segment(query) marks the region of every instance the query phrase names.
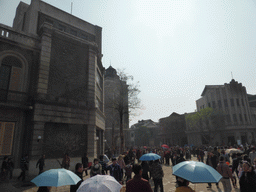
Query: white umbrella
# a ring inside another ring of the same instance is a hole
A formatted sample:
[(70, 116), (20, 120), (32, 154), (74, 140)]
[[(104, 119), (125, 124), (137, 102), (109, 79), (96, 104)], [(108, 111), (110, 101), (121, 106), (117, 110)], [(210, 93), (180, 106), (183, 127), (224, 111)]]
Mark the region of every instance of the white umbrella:
[(243, 151), (238, 149), (232, 148), (230, 149), (228, 149), (224, 152), (228, 154), (237, 153), (243, 153)]
[(122, 186), (119, 182), (118, 183), (114, 177), (107, 175), (96, 175), (82, 182), (80, 186), (77, 191), (78, 192), (120, 192)]

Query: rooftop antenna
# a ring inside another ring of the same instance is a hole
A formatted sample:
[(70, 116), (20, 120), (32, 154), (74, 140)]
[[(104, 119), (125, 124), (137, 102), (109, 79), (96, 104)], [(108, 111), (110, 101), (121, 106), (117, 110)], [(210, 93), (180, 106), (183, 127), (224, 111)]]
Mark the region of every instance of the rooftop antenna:
[(111, 59), (110, 61), (110, 67), (111, 65)]
[(233, 75), (231, 71), (231, 76), (233, 80)]
[(72, 14), (73, 2), (71, 2), (71, 16)]

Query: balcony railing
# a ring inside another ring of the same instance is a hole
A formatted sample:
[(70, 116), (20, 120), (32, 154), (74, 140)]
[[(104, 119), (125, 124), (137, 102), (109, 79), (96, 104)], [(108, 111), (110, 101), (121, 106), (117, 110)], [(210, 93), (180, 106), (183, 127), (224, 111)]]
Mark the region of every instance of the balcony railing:
[(19, 43), (25, 45), (32, 47), (39, 47), (39, 41), (37, 37), (32, 35), (28, 35), (23, 32), (18, 32), (11, 27), (1, 24), (0, 25), (0, 37), (1, 37), (5, 39), (11, 40)]

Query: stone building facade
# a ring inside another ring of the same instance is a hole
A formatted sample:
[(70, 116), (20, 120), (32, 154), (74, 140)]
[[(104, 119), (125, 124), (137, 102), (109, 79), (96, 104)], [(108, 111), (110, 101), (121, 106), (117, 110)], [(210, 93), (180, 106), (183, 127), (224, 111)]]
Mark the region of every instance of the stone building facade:
[[(123, 123), (124, 139), (125, 147), (129, 147), (130, 145), (129, 132), (129, 125), (128, 102), (128, 89), (126, 85), (126, 82), (122, 82), (117, 74), (117, 71), (111, 66), (106, 69), (104, 78), (105, 104), (105, 113), (106, 117), (105, 132), (105, 136), (106, 148), (112, 149), (116, 152), (113, 153), (118, 153), (120, 148), (120, 122), (119, 109), (116, 108), (122, 107), (125, 110), (123, 116)], [(123, 96), (123, 102), (119, 99)], [(123, 89), (125, 90), (123, 95)], [(122, 84), (122, 86), (119, 85)]]
[(159, 119), (159, 125), (161, 132), (161, 136), (163, 140), (163, 143), (168, 145), (171, 146), (177, 146), (175, 145), (184, 146), (186, 143), (187, 145), (187, 137), (185, 133), (186, 125), (185, 119), (185, 115), (183, 114), (181, 115), (174, 112), (168, 117), (167, 117)]
[[(214, 145), (231, 145), (239, 143), (245, 144), (246, 143), (250, 144), (255, 143), (256, 129), (255, 120), (255, 116), (252, 108), (248, 99), (248, 95), (245, 87), (240, 83), (232, 79), (230, 83), (226, 83), (223, 85), (206, 85), (202, 93), (201, 98), (196, 101), (197, 111), (199, 111), (207, 107), (210, 107), (217, 110), (222, 111), (225, 117), (225, 121), (223, 121), (223, 128), (217, 134), (214, 138)], [(186, 132), (188, 136), (188, 143), (196, 145), (202, 145), (202, 139), (196, 130), (192, 130), (187, 127)], [(252, 99), (251, 104), (255, 101)]]
[(30, 5), (21, 2), (17, 8), (13, 28), (0, 24), (0, 64), (1, 70), (0, 97), (0, 130), (1, 134), (0, 143), (0, 159), (5, 155), (13, 155), (16, 167), (18, 167), (20, 157), (25, 154), (29, 154), (30, 160), (30, 172), (38, 173), (34, 169), (36, 161), (42, 154), (46, 155), (48, 168), (54, 168), (59, 167), (57, 159), (61, 160), (66, 151), (71, 156), (72, 170), (83, 154), (87, 153), (90, 160), (103, 153), (104, 145), (105, 118), (104, 111), (104, 74), (105, 70), (101, 62), (102, 55), (101, 50), (101, 34), (102, 28), (91, 24), (44, 2), (39, 0), (32, 0)]
[(163, 140), (162, 139), (160, 133), (159, 123), (153, 121), (150, 119), (147, 120), (139, 120), (138, 123), (135, 124), (131, 126), (130, 130), (130, 134), (131, 146), (149, 146), (153, 147), (154, 146), (158, 147), (161, 146)]

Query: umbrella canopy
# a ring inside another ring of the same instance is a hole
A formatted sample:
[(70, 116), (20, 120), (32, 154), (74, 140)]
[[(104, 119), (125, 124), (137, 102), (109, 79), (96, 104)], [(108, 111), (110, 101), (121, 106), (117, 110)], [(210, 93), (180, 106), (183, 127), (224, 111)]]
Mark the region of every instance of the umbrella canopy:
[(114, 177), (107, 175), (96, 175), (82, 182), (80, 186), (77, 191), (78, 192), (120, 192), (122, 185), (118, 182), (116, 181)]
[(142, 161), (149, 161), (156, 160), (161, 158), (162, 157), (154, 153), (148, 153), (143, 155), (142, 155), (139, 160)]
[(164, 148), (169, 148), (169, 146), (165, 144), (164, 144), (160, 146)]
[(142, 148), (147, 149), (147, 146), (145, 146)]
[(238, 153), (243, 153), (243, 151), (239, 149), (231, 148), (232, 149), (228, 149), (224, 152), (227, 154)]
[(219, 181), (222, 177), (217, 171), (210, 166), (207, 165), (201, 162), (191, 161), (185, 161), (178, 164), (173, 167), (173, 175), (175, 175), (182, 178), (187, 180), (193, 183), (218, 183)]
[(63, 169), (51, 169), (42, 173), (36, 177), (32, 180), (30, 181), (32, 182), (38, 186), (53, 186), (55, 187), (67, 185), (76, 185), (81, 179), (74, 173), (68, 170), (61, 168)]

